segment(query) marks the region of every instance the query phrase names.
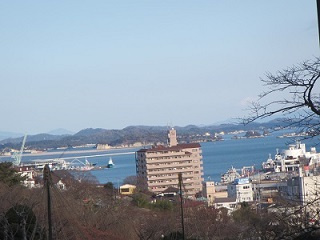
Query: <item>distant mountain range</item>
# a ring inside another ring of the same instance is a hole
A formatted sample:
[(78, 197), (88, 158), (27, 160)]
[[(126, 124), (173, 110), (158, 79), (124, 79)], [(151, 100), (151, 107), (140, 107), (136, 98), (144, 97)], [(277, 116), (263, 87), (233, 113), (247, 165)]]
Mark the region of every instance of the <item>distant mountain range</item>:
[(75, 133), (68, 130), (61, 128), (58, 129), (56, 129), (49, 132), (47, 132), (47, 134), (54, 135), (72, 135)]
[[(110, 130), (99, 128), (94, 129), (90, 128), (84, 129), (75, 134), (63, 129), (59, 129), (49, 132), (52, 133), (39, 134), (27, 136), (25, 147), (32, 149), (43, 149), (65, 147), (79, 146), (87, 144), (108, 144), (112, 146), (125, 145), (133, 144), (137, 142), (146, 143), (151, 143), (166, 142), (168, 126), (129, 126), (120, 130)], [(215, 133), (226, 132), (230, 132), (242, 130), (246, 131), (251, 130), (255, 130), (272, 129), (284, 125), (282, 119), (276, 119), (271, 121), (263, 123), (251, 123), (247, 125), (239, 124), (226, 124), (202, 126), (190, 125), (183, 127), (175, 126), (177, 133), (179, 142), (187, 142), (207, 140), (209, 141), (217, 139), (213, 137)], [(6, 148), (14, 148), (18, 149), (22, 142), (23, 134), (3, 133), (0, 132), (0, 136), (11, 136), (0, 141), (0, 150)], [(210, 133), (211, 137), (207, 137), (207, 139), (202, 138), (206, 133)]]
[[(22, 133), (8, 132), (0, 131), (0, 144), (2, 140), (10, 141), (7, 139), (10, 139), (14, 141), (18, 138), (18, 139), (24, 136), (26, 134)], [(38, 136), (38, 135), (40, 136), (35, 138), (38, 138), (44, 137), (44, 135), (55, 135), (59, 136), (64, 135), (72, 135), (75, 133), (65, 129), (60, 128), (51, 131), (47, 133), (43, 133), (34, 135), (34, 136)], [(46, 136), (50, 139), (52, 138), (50, 136)]]
[(23, 134), (21, 133), (8, 132), (0, 131), (0, 141), (8, 138), (17, 138), (21, 136), (23, 136)]

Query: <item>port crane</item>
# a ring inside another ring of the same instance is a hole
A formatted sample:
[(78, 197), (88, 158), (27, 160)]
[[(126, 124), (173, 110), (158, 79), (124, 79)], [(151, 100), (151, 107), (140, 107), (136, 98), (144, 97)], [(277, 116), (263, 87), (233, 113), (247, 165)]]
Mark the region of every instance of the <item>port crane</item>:
[(27, 134), (25, 134), (23, 139), (21, 147), (20, 152), (17, 153), (16, 151), (13, 155), (13, 160), (14, 158), (13, 163), (14, 165), (19, 166), (21, 162), (22, 157), (25, 144), (27, 136)]

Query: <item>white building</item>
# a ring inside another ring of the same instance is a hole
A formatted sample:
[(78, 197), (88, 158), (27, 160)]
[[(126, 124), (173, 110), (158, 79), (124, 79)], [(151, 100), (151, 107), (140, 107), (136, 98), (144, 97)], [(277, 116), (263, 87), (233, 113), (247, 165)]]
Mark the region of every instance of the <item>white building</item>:
[(300, 195), (301, 202), (304, 206), (309, 204), (313, 204), (315, 202), (317, 203), (317, 207), (320, 208), (319, 202), (320, 196), (320, 176), (301, 176), (303, 177), (299, 177), (300, 183), (299, 181), (300, 193), (299, 191)]
[(287, 197), (293, 204), (297, 204), (303, 207), (304, 211), (308, 216), (309, 220), (320, 220), (320, 175), (313, 175), (313, 173), (308, 171), (303, 171), (302, 167), (300, 167), (299, 176), (292, 177), (287, 180), (287, 186), (281, 189), (283, 196)]
[(255, 199), (253, 199), (254, 194), (252, 184), (249, 180), (248, 178), (239, 178), (241, 179), (236, 179), (233, 183), (228, 185), (228, 197), (231, 198), (236, 198), (236, 200), (238, 203), (245, 202), (251, 202)]
[(28, 166), (16, 166), (15, 168), (17, 172), (21, 174), (21, 176), (26, 178), (23, 183), (25, 187), (32, 188), (36, 187), (36, 184), (34, 179), (35, 175), (35, 173), (34, 169)]
[(229, 214), (236, 210), (238, 205), (237, 200), (236, 198), (216, 198), (215, 201), (214, 205), (216, 209), (221, 208), (225, 208), (227, 209)]
[(308, 164), (309, 166), (316, 165), (320, 163), (320, 154), (316, 152), (316, 148), (312, 147), (308, 153), (306, 150), (306, 145), (299, 142), (298, 143), (289, 145), (288, 149), (283, 150), (281, 154), (277, 151), (274, 159), (272, 159), (270, 155), (269, 158), (266, 162), (261, 163), (264, 169), (269, 169), (276, 172), (294, 172), (298, 173), (300, 167), (302, 163), (303, 165)]

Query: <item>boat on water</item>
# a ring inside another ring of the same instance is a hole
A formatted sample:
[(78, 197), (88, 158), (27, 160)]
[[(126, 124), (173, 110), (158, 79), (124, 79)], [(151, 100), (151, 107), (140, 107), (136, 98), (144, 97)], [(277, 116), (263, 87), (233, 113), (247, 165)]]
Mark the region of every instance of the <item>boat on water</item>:
[(221, 184), (228, 184), (233, 182), (240, 178), (248, 178), (255, 173), (255, 167), (253, 166), (244, 166), (240, 169), (237, 169), (232, 166), (227, 172), (221, 175)]
[(299, 142), (295, 142), (297, 143), (289, 145), (288, 149), (282, 151), (282, 153), (279, 153), (278, 148), (273, 160), (270, 155), (266, 162), (262, 162), (262, 168), (266, 173), (266, 171), (277, 172), (298, 172), (300, 165), (307, 166), (311, 166), (316, 165), (320, 163), (320, 154), (316, 152), (316, 148), (312, 146), (310, 152), (306, 152), (306, 145)]
[(114, 164), (112, 159), (111, 156), (108, 162), (107, 167), (108, 168), (113, 168), (114, 166)]
[(223, 184), (227, 184), (232, 182), (236, 179), (241, 177), (240, 173), (232, 166), (226, 173), (222, 174), (221, 179), (221, 183)]

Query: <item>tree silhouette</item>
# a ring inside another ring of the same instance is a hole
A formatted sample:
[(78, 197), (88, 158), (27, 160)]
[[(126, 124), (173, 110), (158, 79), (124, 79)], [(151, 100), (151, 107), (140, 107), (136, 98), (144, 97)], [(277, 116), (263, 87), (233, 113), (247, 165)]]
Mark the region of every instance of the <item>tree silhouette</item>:
[(36, 217), (31, 208), (25, 205), (18, 204), (8, 210), (2, 218), (0, 222), (0, 235), (1, 239), (45, 239), (45, 234), (44, 229), (39, 226), (36, 220)]
[(283, 116), (287, 126), (297, 126), (303, 131), (308, 133), (308, 135), (312, 137), (320, 135), (320, 123), (319, 119), (320, 115), (320, 85), (318, 80), (320, 76), (320, 58), (317, 57), (313, 60), (305, 61), (299, 64), (281, 71), (278, 71), (276, 74), (266, 73), (266, 79), (260, 79), (268, 88), (266, 91), (259, 95), (258, 101), (252, 102), (250, 106), (250, 116), (243, 119), (245, 124), (279, 114)]

